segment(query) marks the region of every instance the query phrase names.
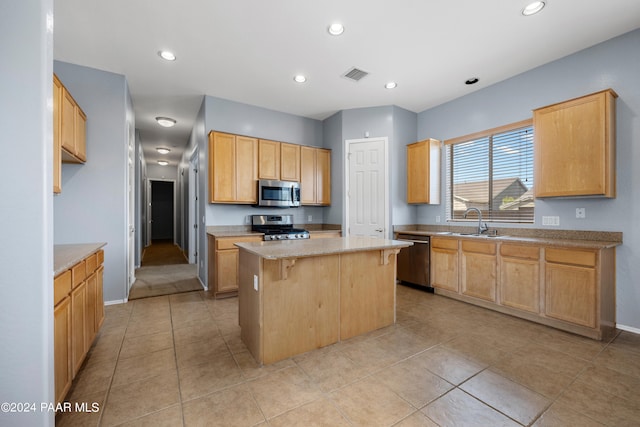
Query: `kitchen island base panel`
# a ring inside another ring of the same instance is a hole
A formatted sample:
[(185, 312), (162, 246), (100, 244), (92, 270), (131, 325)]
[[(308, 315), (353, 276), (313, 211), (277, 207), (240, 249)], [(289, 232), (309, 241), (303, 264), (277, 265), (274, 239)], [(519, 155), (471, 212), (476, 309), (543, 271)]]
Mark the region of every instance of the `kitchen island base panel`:
[[(358, 335), (394, 324), (396, 287), (395, 280), (397, 250), (379, 250), (298, 258), (267, 259), (240, 249), (239, 318), (242, 340), (259, 364), (269, 364)], [(257, 281), (257, 291), (253, 282)]]

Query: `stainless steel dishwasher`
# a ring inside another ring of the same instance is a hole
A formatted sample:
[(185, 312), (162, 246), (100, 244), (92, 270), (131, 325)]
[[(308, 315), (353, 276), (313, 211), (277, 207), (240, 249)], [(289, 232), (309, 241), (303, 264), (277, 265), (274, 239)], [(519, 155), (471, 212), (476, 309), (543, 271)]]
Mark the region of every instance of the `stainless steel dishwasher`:
[(433, 289), (430, 285), (430, 240), (429, 236), (419, 235), (407, 233), (398, 233), (396, 239), (399, 240), (409, 241), (413, 243), (412, 247), (403, 248), (398, 255), (397, 260), (397, 279), (408, 284), (417, 285), (432, 293)]

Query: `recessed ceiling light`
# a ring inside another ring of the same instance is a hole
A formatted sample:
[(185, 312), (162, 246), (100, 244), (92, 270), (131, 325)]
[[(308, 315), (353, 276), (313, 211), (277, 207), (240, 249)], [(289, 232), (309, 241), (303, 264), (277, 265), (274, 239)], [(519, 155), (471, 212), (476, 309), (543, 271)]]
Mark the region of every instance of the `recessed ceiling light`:
[(476, 77), (474, 77), (467, 79), (465, 82), (466, 85), (471, 85), (475, 84), (480, 80)]
[(166, 154), (170, 152), (170, 149), (162, 147), (158, 147), (157, 149), (156, 147), (156, 151), (161, 154)]
[(393, 89), (397, 87), (397, 83), (395, 82), (389, 82), (385, 84), (385, 88), (388, 89)]
[(534, 1), (530, 3), (521, 11), (524, 16), (528, 16), (533, 15), (541, 11), (545, 6), (545, 2), (543, 1)]
[(341, 35), (344, 31), (344, 27), (342, 24), (338, 23), (332, 23), (328, 28), (328, 32), (332, 35), (336, 36)]
[(297, 75), (295, 76), (294, 77), (294, 81), (298, 83), (302, 83), (306, 82), (307, 79), (306, 78), (304, 75)]
[(159, 124), (164, 127), (171, 127), (175, 126), (176, 122), (174, 119), (166, 117), (157, 117), (155, 118), (158, 123)]
[(170, 51), (164, 50), (160, 50), (159, 52), (158, 50), (158, 55), (163, 59), (167, 60), (168, 61), (175, 61), (176, 59), (176, 57), (174, 53)]
[(159, 160), (157, 163), (162, 166), (165, 166), (169, 164), (169, 162), (164, 160)]

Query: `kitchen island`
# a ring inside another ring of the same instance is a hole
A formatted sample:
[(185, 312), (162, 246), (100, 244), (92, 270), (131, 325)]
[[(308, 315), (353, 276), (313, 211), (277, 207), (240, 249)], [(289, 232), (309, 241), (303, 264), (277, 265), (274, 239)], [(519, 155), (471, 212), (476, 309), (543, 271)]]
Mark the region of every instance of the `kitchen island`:
[(396, 256), (400, 249), (412, 245), (408, 242), (365, 237), (347, 237), (306, 240), (236, 243), (239, 248), (239, 318), (242, 340), (258, 363), (268, 364), (393, 324), (395, 320)]

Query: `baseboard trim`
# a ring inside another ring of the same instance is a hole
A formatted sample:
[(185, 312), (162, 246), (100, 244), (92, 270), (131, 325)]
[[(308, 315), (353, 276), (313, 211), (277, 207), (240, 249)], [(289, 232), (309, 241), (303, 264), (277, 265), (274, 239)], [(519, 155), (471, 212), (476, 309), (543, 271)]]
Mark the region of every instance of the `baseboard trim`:
[(616, 328), (621, 330), (629, 332), (640, 335), (640, 328), (636, 328), (634, 327), (617, 324), (616, 323)]
[(127, 299), (123, 299), (119, 300), (105, 301), (105, 306), (121, 304), (127, 303)]

